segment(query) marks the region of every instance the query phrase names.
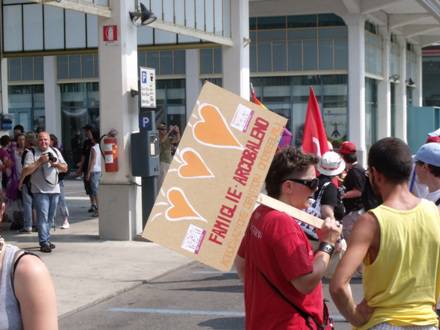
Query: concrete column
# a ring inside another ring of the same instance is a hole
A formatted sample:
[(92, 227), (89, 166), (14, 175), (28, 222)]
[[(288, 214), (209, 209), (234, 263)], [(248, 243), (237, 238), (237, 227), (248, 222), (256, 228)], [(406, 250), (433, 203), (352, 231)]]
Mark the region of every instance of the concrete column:
[(400, 82), (396, 86), (396, 131), (396, 137), (397, 137), (405, 141), (407, 140), (407, 103), (406, 82), (407, 78), (406, 61), (407, 56), (406, 47), (406, 40), (399, 36), (398, 40), (400, 47)]
[(423, 66), (423, 62), (422, 51), (420, 46), (416, 46), (415, 49), (417, 56), (416, 68), (416, 72), (415, 81), (416, 87), (414, 91), (414, 98), (413, 100), (414, 106), (423, 106)]
[(186, 83), (186, 98), (187, 120), (188, 120), (191, 113), (195, 104), (201, 88), (200, 75), (200, 50), (196, 49), (185, 50)]
[[(129, 145), (131, 132), (138, 131), (138, 113), (137, 98), (130, 95), (130, 89), (138, 90), (137, 32), (137, 27), (130, 22), (129, 11), (134, 11), (134, 1), (127, 1), (111, 0), (112, 18), (100, 18), (98, 26), (99, 44), (98, 52), (99, 56), (100, 110), (100, 122), (101, 134), (107, 133), (111, 128), (118, 131), (117, 139), (119, 151), (119, 171), (111, 173), (103, 172), (99, 196), (99, 231), (101, 239), (130, 240), (142, 231), (141, 189), (135, 183), (131, 173)], [(110, 42), (103, 42), (103, 32), (104, 26), (115, 25), (118, 31), (112, 35), (117, 35), (117, 40)]]
[(365, 113), (365, 26), (365, 19), (362, 15), (356, 14), (343, 16), (348, 28), (348, 87), (349, 109), (348, 117), (349, 121), (349, 140), (356, 144), (358, 152), (357, 156), (360, 163), (366, 165)]
[(383, 50), (382, 59), (383, 75), (384, 79), (381, 81), (379, 81), (378, 88), (378, 120), (377, 124), (378, 138), (379, 139), (390, 136), (391, 134), (391, 96), (389, 76), (390, 76), (390, 60), (391, 46), (390, 33), (388, 29), (384, 28), (385, 29), (381, 29), (381, 34), (383, 38)]
[(45, 128), (47, 131), (56, 135), (60, 141), (62, 140), (61, 119), (60, 96), (60, 92), (59, 87), (57, 84), (57, 61), (56, 56), (43, 56), (44, 78), (44, 90), (45, 112)]
[(234, 47), (223, 47), (222, 51), (223, 71), (223, 87), (246, 99), (249, 99), (250, 93), (249, 43), (249, 0), (235, 0), (231, 2), (231, 23), (232, 39), (234, 43)]
[(1, 78), (1, 105), (0, 103), (2, 113), (8, 113), (8, 69), (7, 58), (1, 58), (0, 72)]

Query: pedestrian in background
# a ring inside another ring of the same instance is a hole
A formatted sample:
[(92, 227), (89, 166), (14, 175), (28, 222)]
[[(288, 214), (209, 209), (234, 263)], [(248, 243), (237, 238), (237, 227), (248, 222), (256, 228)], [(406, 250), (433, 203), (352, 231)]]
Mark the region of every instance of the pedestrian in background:
[(348, 242), (350, 236), (351, 230), (354, 224), (362, 213), (363, 209), (362, 192), (364, 191), (366, 179), (365, 170), (357, 161), (356, 148), (355, 144), (349, 141), (344, 141), (339, 148), (339, 152), (345, 161), (347, 169), (347, 173), (342, 184), (344, 191), (342, 197), (345, 209), (345, 215), (342, 221), (344, 226), (343, 235)]
[(60, 187), (58, 181), (58, 172), (67, 172), (67, 165), (60, 152), (55, 149), (50, 147), (50, 138), (48, 133), (44, 131), (38, 134), (38, 146), (35, 150), (35, 154), (29, 153), (26, 154), (23, 170), (23, 175), (31, 175), (31, 191), (33, 196), (33, 200), (37, 214), (39, 243), (41, 252), (49, 253), (56, 247), (50, 240), (50, 228), (55, 216), (60, 192)]
[(428, 187), (428, 194), (424, 198), (428, 200), (432, 201), (438, 206), (440, 206), (440, 143), (427, 143), (420, 147), (415, 156), (415, 169), (417, 176), (417, 180)]
[[(0, 235), (0, 329), (33, 329), (58, 330), (57, 310), (55, 290), (48, 270), (42, 261), (34, 254), (21, 250), (17, 247), (6, 243)], [(4, 197), (0, 195), (0, 223), (5, 211), (5, 201)]]
[[(235, 261), (237, 272), (244, 283), (245, 317), (246, 329), (315, 329), (324, 324), (330, 329), (328, 315), (323, 298), (321, 279), (324, 275), (342, 229), (337, 221), (329, 218), (324, 221), (323, 228), (317, 232), (320, 241), (318, 252), (314, 252), (307, 237), (293, 218), (284, 213), (261, 204), (253, 213)], [(309, 206), (309, 198), (318, 187), (315, 169), (317, 158), (292, 148), (281, 149), (275, 156), (265, 181), (268, 195), (297, 208), (304, 209)]]
[[(414, 196), (408, 189), (408, 179), (411, 171), (412, 161), (409, 147), (402, 141), (396, 138), (385, 138), (375, 143), (370, 149), (368, 157), (369, 180), (374, 190), (383, 199), (383, 204), (361, 215), (353, 228), (347, 250), (337, 268), (330, 285), (330, 292), (337, 307), (346, 320), (358, 329), (396, 329), (413, 329), (426, 330), (437, 329), (438, 322), (435, 307), (440, 295), (439, 285), (440, 281), (440, 217), (439, 210), (434, 203)], [(364, 264), (363, 285), (364, 298), (360, 304), (356, 305), (353, 298), (350, 283), (351, 277), (362, 263)]]
[[(20, 176), (19, 187), (21, 191), (23, 208), (23, 228), (19, 231), (26, 233), (31, 233), (34, 227), (36, 230), (36, 216), (35, 209), (33, 206), (33, 201), (31, 189), (30, 175), (22, 172)], [(26, 133), (25, 138), (25, 147), (20, 161), (23, 169), (25, 159), (27, 153), (35, 154), (36, 138), (36, 134), (32, 131)]]
[[(69, 210), (65, 199), (64, 186), (64, 181), (65, 173), (59, 173), (58, 178), (59, 180), (60, 192), (58, 205), (58, 209), (60, 212), (63, 222), (60, 228), (63, 229), (68, 229), (70, 228), (69, 217)], [(62, 152), (59, 146), (58, 139), (54, 134), (50, 134), (50, 147), (55, 148), (62, 154)]]
[(99, 131), (95, 129), (92, 132), (92, 145), (90, 159), (88, 168), (85, 176), (85, 180), (89, 182), (90, 190), (90, 194), (92, 205), (95, 205), (94, 211), (92, 215), (96, 218), (99, 214), (98, 211), (99, 207), (98, 198), (99, 183), (101, 176), (101, 152), (99, 142), (100, 136)]
[(89, 213), (95, 212), (97, 208), (92, 199), (91, 194), (90, 181), (86, 181), (86, 175), (89, 165), (91, 151), (92, 145), (92, 136), (93, 126), (86, 124), (83, 128), (85, 139), (83, 143), (81, 154), (81, 161), (77, 164), (78, 168), (76, 172), (76, 176), (81, 176), (82, 174), (84, 187), (86, 193), (89, 197), (90, 203), (90, 207), (88, 210)]
[(158, 186), (161, 186), (166, 175), (168, 171), (172, 158), (172, 148), (173, 144), (177, 145), (180, 140), (180, 128), (176, 125), (171, 125), (168, 130), (168, 126), (164, 123), (160, 123), (158, 131), (159, 131), (160, 151), (160, 172), (158, 180)]

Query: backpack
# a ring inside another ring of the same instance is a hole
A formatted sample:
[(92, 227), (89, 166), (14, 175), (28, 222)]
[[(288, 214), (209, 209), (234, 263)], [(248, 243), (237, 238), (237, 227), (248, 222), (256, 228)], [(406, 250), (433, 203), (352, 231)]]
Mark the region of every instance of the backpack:
[[(330, 181), (323, 184), (316, 198), (306, 211), (308, 213), (319, 218), (321, 217), (321, 200), (326, 187), (331, 183)], [(314, 241), (318, 241), (319, 239), (317, 235), (314, 227), (308, 224), (304, 223), (300, 221), (297, 221), (303, 231), (310, 240)]]
[[(21, 157), (21, 164), (23, 168), (25, 160), (25, 159), (28, 152), (31, 151), (34, 157), (35, 155), (35, 149), (32, 147), (25, 149)], [(31, 194), (31, 184), (30, 179), (31, 175), (27, 175), (24, 179), (23, 182), (24, 186), (25, 184), (27, 188), (29, 194)]]
[[(66, 178), (67, 173), (68, 172), (58, 172), (58, 182), (64, 180), (65, 176)], [(54, 151), (55, 151), (57, 158), (59, 158), (61, 154), (60, 150), (54, 147), (49, 147)]]

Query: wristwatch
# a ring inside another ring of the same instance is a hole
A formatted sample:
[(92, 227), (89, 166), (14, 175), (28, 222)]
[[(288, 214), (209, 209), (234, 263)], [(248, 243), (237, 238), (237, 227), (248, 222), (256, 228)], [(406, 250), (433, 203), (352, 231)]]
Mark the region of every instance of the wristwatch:
[(332, 256), (333, 253), (335, 249), (335, 246), (329, 243), (325, 242), (321, 242), (319, 245), (318, 250), (326, 253)]

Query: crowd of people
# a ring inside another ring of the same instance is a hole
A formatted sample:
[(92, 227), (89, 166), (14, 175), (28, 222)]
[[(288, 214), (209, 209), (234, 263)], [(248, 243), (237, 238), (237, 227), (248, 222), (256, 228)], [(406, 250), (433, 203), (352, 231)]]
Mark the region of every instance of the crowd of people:
[[(57, 213), (62, 217), (62, 223), (58, 224), (61, 229), (70, 229), (69, 211), (64, 194), (64, 181), (68, 168), (63, 156), (63, 149), (56, 136), (42, 130), (36, 132), (30, 131), (25, 133), (22, 125), (16, 125), (13, 130), (13, 136), (6, 135), (0, 136), (0, 157), (1, 193), (5, 199), (6, 211), (3, 216), (7, 222), (11, 222), (10, 229), (25, 233), (38, 232), (40, 251), (49, 253), (56, 247), (50, 240), (50, 228), (56, 226), (55, 217)], [(90, 199), (90, 207), (89, 211), (94, 217), (98, 216), (98, 197), (99, 182), (101, 175), (101, 152), (99, 146), (99, 131), (90, 125), (83, 126), (85, 138), (83, 145), (76, 175), (82, 176), (86, 192)]]
[[(333, 324), (323, 299), (322, 279), (328, 272), (335, 252), (346, 249), (331, 276), (330, 293), (341, 314), (357, 329), (419, 329), (439, 329), (436, 308), (440, 292), (440, 130), (431, 134), (413, 157), (407, 144), (396, 138), (386, 138), (378, 141), (369, 150), (367, 171), (358, 163), (356, 145), (349, 141), (344, 141), (336, 151), (328, 151), (319, 158), (292, 147), (280, 149), (275, 156), (265, 181), (268, 195), (323, 219), (322, 229), (315, 229), (296, 220), (286, 214), (263, 205), (258, 206), (252, 216), (235, 261), (237, 271), (244, 284), (246, 329), (333, 329)], [(349, 284), (353, 277), (362, 277), (364, 299), (356, 304)], [(342, 243), (346, 239), (348, 246)]]
[[(288, 147), (280, 148), (274, 157), (265, 180), (265, 188), (269, 196), (323, 219), (322, 227), (318, 229), (308, 226), (282, 212), (263, 205), (258, 206), (253, 213), (235, 261), (236, 271), (244, 283), (246, 329), (332, 329), (334, 326), (323, 298), (322, 279), (328, 272), (336, 251), (342, 255), (331, 274), (330, 293), (341, 314), (357, 329), (430, 330), (439, 328), (436, 306), (440, 297), (440, 130), (429, 134), (425, 144), (413, 156), (406, 142), (396, 138), (384, 138), (372, 145), (368, 154), (368, 168), (364, 169), (357, 159), (357, 150), (354, 143), (345, 140), (336, 150), (329, 151), (320, 157), (302, 152), (300, 148)], [(0, 137), (0, 154), (3, 194), (0, 194), (0, 220), (7, 204), (11, 204), (21, 196), (25, 218), (22, 230), (27, 233), (36, 223), (41, 252), (50, 252), (56, 247), (50, 240), (50, 229), (58, 206), (64, 218), (69, 216), (67, 207), (62, 200), (62, 174), (68, 170), (55, 136), (43, 131), (36, 134), (31, 132), (25, 133), (14, 130), (14, 138)], [(0, 238), (0, 278), (11, 278), (11, 281), (0, 281), (0, 303), (8, 302), (6, 309), (0, 309), (0, 327), (31, 328), (34, 324), (46, 329), (57, 329), (55, 294), (50, 276), (45, 266), (35, 255), (7, 244)], [(83, 175), (85, 188), (90, 198), (90, 212), (98, 213), (97, 193), (101, 172), (99, 134), (88, 124), (84, 129), (86, 136), (77, 173)], [(163, 125), (160, 129), (161, 144), (168, 160), (173, 139), (180, 139), (180, 131)], [(364, 300), (355, 303), (349, 281), (354, 277), (362, 277)], [(33, 223), (32, 209), (37, 213)]]

